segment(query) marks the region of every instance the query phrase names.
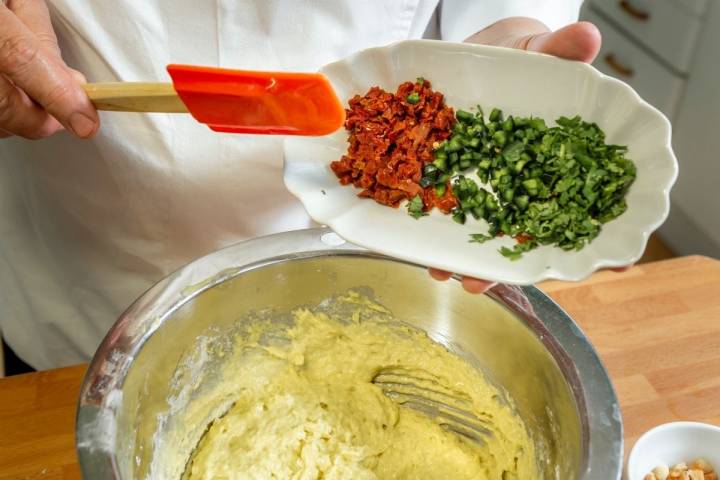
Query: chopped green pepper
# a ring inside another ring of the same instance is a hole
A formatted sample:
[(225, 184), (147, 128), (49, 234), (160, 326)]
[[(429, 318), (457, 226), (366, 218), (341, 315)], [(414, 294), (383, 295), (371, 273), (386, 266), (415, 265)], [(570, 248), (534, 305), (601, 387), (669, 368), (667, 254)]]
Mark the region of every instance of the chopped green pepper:
[[(566, 250), (579, 250), (598, 235), (602, 225), (622, 214), (628, 208), (624, 198), (636, 175), (636, 168), (632, 161), (626, 158), (627, 147), (606, 144), (604, 134), (597, 124), (585, 122), (579, 117), (559, 117), (554, 127), (548, 127), (542, 118), (504, 116), (501, 110), (494, 108), (486, 120), (479, 105), (476, 113), (460, 110), (456, 111), (457, 122), (453, 127), (451, 137), (435, 150), (435, 160), (424, 169), (421, 186), (435, 185), (437, 195), (445, 194), (446, 182), (453, 176), (453, 191), (460, 205), (452, 212), (454, 221), (465, 223), (468, 214), (488, 222), (488, 234), (471, 235), (471, 242), (481, 242), (501, 234), (515, 236), (523, 240), (512, 248), (504, 247), (499, 252), (513, 261), (540, 245), (552, 244)], [(456, 172), (476, 168), (481, 182), (489, 182), (493, 192), (479, 186), (471, 179), (462, 175), (455, 177)]]
[(474, 116), (472, 113), (462, 110), (457, 110), (456, 113), (456, 118), (461, 122), (471, 122), (474, 120)]

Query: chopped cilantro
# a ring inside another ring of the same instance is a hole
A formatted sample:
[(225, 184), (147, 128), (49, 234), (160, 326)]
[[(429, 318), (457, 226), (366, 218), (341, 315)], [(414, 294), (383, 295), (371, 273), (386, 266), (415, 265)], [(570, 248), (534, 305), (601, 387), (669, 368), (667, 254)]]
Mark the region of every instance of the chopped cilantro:
[(413, 199), (408, 202), (407, 206), (408, 214), (414, 218), (418, 219), (423, 216), (426, 216), (427, 214), (424, 210), (424, 204), (422, 199), (420, 195), (416, 195)]
[[(499, 252), (513, 261), (540, 245), (554, 245), (566, 250), (580, 250), (598, 235), (602, 225), (622, 214), (627, 208), (625, 196), (636, 175), (636, 166), (625, 157), (628, 147), (606, 144), (604, 133), (597, 124), (585, 122), (579, 117), (559, 117), (554, 127), (549, 127), (540, 118), (504, 116), (500, 109), (493, 109), (486, 120), (481, 109), (479, 105), (476, 114), (458, 109), (452, 136), (434, 151), (435, 159), (431, 168), (426, 167), (421, 183), (430, 186), (444, 185), (448, 178), (454, 178), (452, 187), (459, 204), (453, 212), (453, 219), (463, 224), (468, 213), (489, 223), (489, 234), (472, 234), (470, 241), (481, 243), (504, 233), (519, 240), (512, 248), (502, 247)], [(479, 178), (490, 187), (481, 186), (460, 172), (475, 170)]]

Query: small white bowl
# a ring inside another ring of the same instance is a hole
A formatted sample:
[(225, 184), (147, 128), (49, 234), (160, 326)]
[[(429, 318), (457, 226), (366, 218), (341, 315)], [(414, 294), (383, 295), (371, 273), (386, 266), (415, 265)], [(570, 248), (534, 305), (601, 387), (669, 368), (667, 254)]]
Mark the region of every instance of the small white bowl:
[(658, 465), (667, 465), (671, 467), (680, 462), (690, 462), (698, 457), (707, 460), (718, 472), (720, 468), (720, 427), (696, 422), (672, 422), (655, 427), (644, 434), (639, 438), (633, 447), (628, 458), (625, 480), (641, 480)]

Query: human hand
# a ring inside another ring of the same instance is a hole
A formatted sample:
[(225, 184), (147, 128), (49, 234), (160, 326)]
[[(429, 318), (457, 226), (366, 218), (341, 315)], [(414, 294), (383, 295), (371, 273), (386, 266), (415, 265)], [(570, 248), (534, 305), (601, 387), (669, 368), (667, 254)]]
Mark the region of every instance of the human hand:
[(98, 114), (80, 85), (86, 81), (82, 74), (68, 67), (62, 59), (45, 0), (7, 0), (4, 4), (0, 2), (0, 88), (0, 139), (15, 135), (29, 139), (38, 139), (46, 137), (64, 128), (82, 138), (86, 138), (94, 134), (99, 125)]
[[(499, 21), (492, 25), (467, 38), (465, 42), (520, 49), (548, 54), (567, 59), (591, 63), (599, 52), (601, 41), (600, 31), (592, 24), (587, 22), (577, 22), (552, 32), (542, 23), (534, 19), (522, 17), (513, 17)], [(462, 277), (462, 284), (465, 290), (471, 293), (482, 293), (493, 287), (497, 283), (468, 277)], [(449, 279), (453, 274), (432, 268), (428, 271), (434, 279), (442, 281)], [(623, 267), (612, 270), (623, 271), (630, 267)]]
[(541, 21), (524, 17), (512, 17), (497, 22), (467, 38), (464, 42), (512, 48), (543, 53), (567, 59), (589, 63), (593, 61), (599, 52), (601, 41), (600, 31), (594, 25), (588, 22), (577, 22), (566, 26), (552, 33)]

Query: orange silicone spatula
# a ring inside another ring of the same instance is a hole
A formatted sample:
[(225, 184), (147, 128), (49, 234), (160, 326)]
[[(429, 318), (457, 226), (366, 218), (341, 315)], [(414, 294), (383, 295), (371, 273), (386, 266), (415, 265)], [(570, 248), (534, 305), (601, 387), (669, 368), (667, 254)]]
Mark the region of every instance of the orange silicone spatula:
[(83, 87), (96, 108), (103, 110), (143, 112), (189, 113), (198, 121), (207, 124), (213, 131), (256, 134), (303, 135), (313, 136), (330, 134), (341, 127), (344, 121), (344, 109), (328, 80), (319, 73), (298, 73), (247, 71), (184, 65), (169, 65), (167, 69), (174, 83), (121, 82), (88, 84)]

